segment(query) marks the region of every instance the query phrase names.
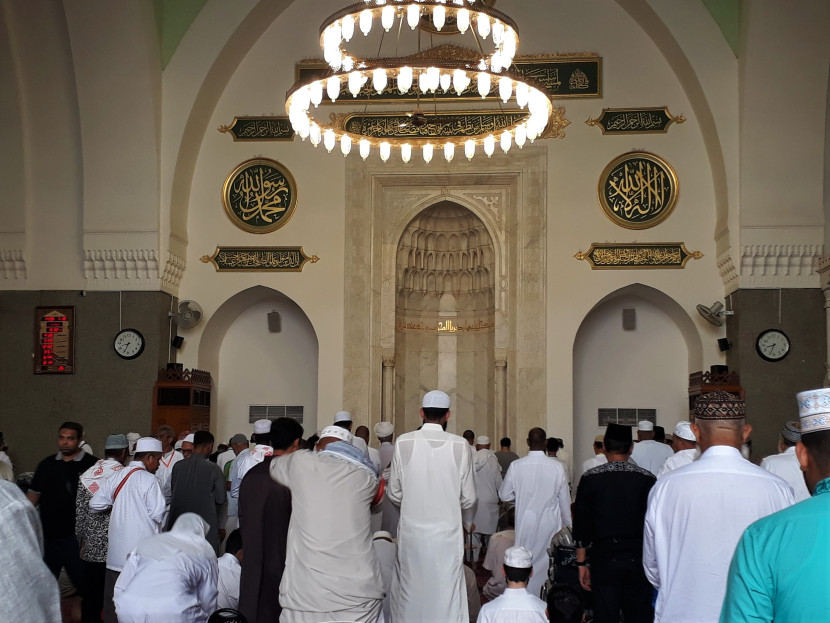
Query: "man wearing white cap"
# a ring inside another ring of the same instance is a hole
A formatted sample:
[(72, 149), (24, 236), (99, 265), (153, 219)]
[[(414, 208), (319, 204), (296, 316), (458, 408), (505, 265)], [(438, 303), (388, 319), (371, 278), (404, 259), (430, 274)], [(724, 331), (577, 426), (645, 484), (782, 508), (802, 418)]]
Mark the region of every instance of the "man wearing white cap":
[(660, 478), (650, 491), (644, 531), (643, 563), (647, 578), (658, 591), (655, 613), (655, 623), (716, 623), (725, 592), (730, 556), (748, 524), (793, 504), (792, 489), (786, 482), (744, 459), (739, 450), (753, 429), (746, 422), (746, 405), (740, 397), (720, 389), (699, 396), (695, 405), (695, 420), (691, 427), (702, 453), (699, 459)]
[(530, 551), (523, 546), (510, 547), (504, 554), (504, 571), (507, 583), (507, 587), (502, 595), (487, 604), (483, 605), (477, 619), (477, 623), (495, 623), (508, 621), (512, 623), (546, 623), (548, 619), (546, 614), (547, 604), (527, 590), (528, 582), (533, 573), (533, 557)]
[(469, 559), (473, 561), (478, 561), (483, 547), (486, 547), (490, 536), (496, 532), (499, 515), (499, 501), (498, 492), (502, 482), (501, 469), (497, 458), (490, 448), (490, 439), (486, 436), (479, 436), (476, 441), (476, 451), (473, 456), (475, 486), (478, 500), (473, 521), (475, 526), (474, 543), (477, 547), (471, 552)]
[(631, 459), (640, 467), (649, 471), (656, 476), (667, 459), (674, 454), (673, 449), (666, 444), (655, 440), (654, 425), (651, 421), (638, 421), (637, 430), (638, 442), (634, 445), (634, 449), (631, 455)]
[(535, 427), (529, 431), (527, 441), (530, 452), (527, 456), (511, 463), (499, 492), (502, 501), (516, 503), (516, 544), (526, 547), (533, 555), (534, 575), (530, 581), (528, 590), (534, 595), (539, 595), (547, 574), (549, 559), (547, 552), (552, 538), (563, 527), (571, 525), (571, 502), (569, 485), (564, 467), (558, 462), (547, 457), (545, 452), (547, 435), (543, 428)]
[(188, 458), (193, 455), (194, 449), (194, 433), (188, 433), (181, 441), (180, 450), (183, 458)]
[(394, 433), (394, 427), (391, 422), (382, 421), (375, 424), (374, 431), (380, 443), (379, 451), (380, 457), (380, 467), (381, 471), (385, 470), (391, 463), (394, 451), (393, 437)]
[(334, 425), (345, 429), (351, 432), (353, 422), (351, 413), (347, 411), (339, 411), (335, 414), (334, 421)]
[[(394, 433), (394, 427), (391, 422), (382, 421), (374, 425), (374, 432), (380, 442), (380, 447), (378, 451), (380, 456), (380, 472), (388, 490), (389, 469), (394, 453), (393, 437)], [(399, 508), (389, 498), (386, 492), (380, 505), (381, 524), (380, 529), (389, 533), (396, 538), (400, 516)], [(389, 597), (384, 600), (384, 607), (388, 609)]]
[(388, 494), (391, 501), (400, 506), (400, 520), (398, 534), (398, 556), (392, 583), (391, 600), (392, 620), (409, 623), (466, 622), (469, 616), (463, 567), (463, 544), (462, 511), (474, 508), (477, 499), (473, 471), (472, 448), (464, 438), (448, 433), (444, 429), (450, 416), (450, 397), (442, 391), (432, 390), (424, 396), (420, 413), (424, 423), (420, 430), (401, 435), (396, 443), (390, 471)]
[(151, 437), (136, 440), (134, 456), (125, 469), (115, 472), (111, 477), (104, 480), (89, 502), (90, 510), (101, 512), (111, 509), (106, 564), (104, 604), (104, 623), (118, 623), (112, 600), (115, 583), (125, 564), (129, 553), (147, 536), (160, 533), (166, 510), (166, 503), (160, 484), (154, 475), (158, 468), (163, 451), (161, 441)]
[(721, 623), (766, 622), (774, 621), (811, 623), (830, 620), (830, 566), (827, 561), (830, 550), (830, 389), (825, 388), (797, 394), (800, 416), (800, 440), (796, 446), (796, 454), (812, 497), (791, 507), (764, 518), (749, 526), (739, 541), (729, 572), (728, 586), (720, 619)]
[(352, 436), (348, 430), (337, 426), (327, 426), (321, 433), (316, 452), (301, 450), (271, 462), (269, 470), (273, 479), (291, 490), (292, 508), (288, 531), (286, 565), (279, 588), (282, 623), (314, 623), (330, 621), (359, 621), (375, 623), (382, 614), (383, 584), (373, 549), (370, 525), (370, 509), (373, 502), (379, 500), (380, 482), (375, 469), (362, 452), (351, 444)]
[(764, 469), (783, 478), (793, 489), (796, 502), (800, 502), (810, 497), (796, 453), (796, 446), (801, 437), (800, 422), (792, 421), (786, 423), (781, 432), (778, 445), (779, 454), (768, 456), (762, 460), (760, 466)]
[(267, 457), (273, 455), (273, 448), (270, 441), (271, 420), (265, 419), (259, 419), (254, 424), (254, 446), (242, 451), (236, 458), (231, 468), (232, 475), (231, 488), (231, 497), (238, 498), (241, 482), (245, 475), (251, 468), (260, 463)]
[(672, 471), (678, 468), (691, 463), (700, 457), (700, 452), (697, 447), (697, 440), (689, 422), (687, 421), (681, 421), (676, 425), (672, 440), (672, 447), (675, 453), (668, 458), (658, 472), (657, 477), (659, 478)]

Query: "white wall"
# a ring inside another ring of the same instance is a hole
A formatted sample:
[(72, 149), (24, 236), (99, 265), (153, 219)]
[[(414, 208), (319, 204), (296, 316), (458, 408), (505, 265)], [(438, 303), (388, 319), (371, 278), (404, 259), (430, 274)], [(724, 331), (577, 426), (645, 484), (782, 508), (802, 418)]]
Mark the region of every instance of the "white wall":
[[(220, 351), (217, 395), (219, 400), (216, 425), (217, 441), (225, 441), (235, 433), (251, 434), (252, 426), (248, 420), (248, 406), (254, 404), (304, 406), (304, 429), (306, 438), (317, 429), (317, 388), (318, 346), (316, 336), (309, 320), (296, 304), (280, 295), (254, 304), (241, 313), (227, 331)], [(282, 329), (280, 333), (269, 333), (266, 314), (273, 310), (280, 312)]]
[[(657, 423), (671, 433), (677, 421), (688, 419), (688, 369), (686, 344), (675, 322), (659, 306), (637, 296), (621, 296), (603, 303), (587, 316), (578, 333), (574, 348), (574, 444), (572, 450), (576, 473), (583, 461), (593, 456), (592, 444), (595, 436), (605, 431), (597, 425), (597, 409), (608, 407), (637, 408), (654, 408), (658, 410)], [(636, 312), (636, 330), (628, 331), (622, 329), (622, 308), (634, 308)], [(547, 434), (559, 436), (557, 429)]]

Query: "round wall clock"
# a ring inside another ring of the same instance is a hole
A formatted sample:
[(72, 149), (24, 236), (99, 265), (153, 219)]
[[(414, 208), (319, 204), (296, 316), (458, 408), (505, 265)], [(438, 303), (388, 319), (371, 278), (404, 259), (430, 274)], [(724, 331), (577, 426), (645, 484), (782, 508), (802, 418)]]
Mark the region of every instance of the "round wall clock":
[(776, 362), (780, 361), (786, 357), (790, 350), (790, 342), (788, 337), (783, 331), (776, 329), (769, 329), (762, 332), (758, 337), (756, 341), (756, 349), (760, 357), (765, 360), (771, 362)]
[(119, 331), (115, 336), (113, 345), (115, 351), (121, 358), (129, 360), (138, 358), (142, 353), (145, 347), (145, 340), (142, 334), (138, 330), (129, 328)]
[(223, 186), (222, 199), (225, 210), (229, 218), (237, 227), (252, 233), (269, 233), (285, 225), (294, 213), (297, 199), (297, 187), (294, 178), (285, 166), (274, 160), (263, 158), (255, 158), (239, 164), (228, 176)]
[(653, 227), (665, 220), (671, 213), (676, 203), (679, 189), (677, 177), (671, 166), (657, 155), (642, 151), (633, 151), (617, 157), (606, 166), (601, 175), (598, 188), (598, 196), (601, 207), (608, 218), (622, 227), (630, 229), (643, 229)]

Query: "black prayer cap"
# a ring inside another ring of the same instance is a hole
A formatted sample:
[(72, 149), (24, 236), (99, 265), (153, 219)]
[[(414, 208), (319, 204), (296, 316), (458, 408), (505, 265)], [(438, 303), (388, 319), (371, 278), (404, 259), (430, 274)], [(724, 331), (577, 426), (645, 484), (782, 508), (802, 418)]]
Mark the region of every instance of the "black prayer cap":
[(625, 443), (629, 443), (633, 441), (631, 427), (613, 423), (609, 423), (607, 427), (605, 435), (605, 439), (613, 439)]

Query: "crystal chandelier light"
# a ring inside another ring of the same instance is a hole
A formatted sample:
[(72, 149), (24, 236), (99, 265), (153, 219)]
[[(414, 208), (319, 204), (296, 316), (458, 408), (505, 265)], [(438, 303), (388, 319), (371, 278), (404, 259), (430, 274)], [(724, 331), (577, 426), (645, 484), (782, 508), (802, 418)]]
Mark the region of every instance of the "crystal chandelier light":
[[(511, 68), (518, 46), (518, 28), (508, 16), (485, 5), (479, 0), (365, 0), (345, 8), (326, 19), (320, 29), (320, 45), (330, 70), (326, 75), (295, 84), (287, 94), (286, 110), (294, 130), (304, 141), (307, 137), (315, 147), (322, 142), (327, 151), (332, 152), (338, 144), (343, 155), (348, 155), (355, 145), (364, 161), (375, 148), (384, 162), (390, 159), (394, 147), (404, 163), (410, 161), (414, 150), (419, 150), (425, 162), (430, 163), (437, 149), (449, 163), (458, 151), (471, 160), (480, 146), (489, 158), (498, 145), (506, 154), (514, 144), (520, 148), (539, 137), (547, 126), (552, 110), (550, 96)], [(391, 90), (401, 95), (426, 99), (448, 94), (463, 95), (473, 84), (482, 101), (495, 91), (503, 112), (516, 113), (513, 122), (498, 131), (460, 137), (379, 137), (353, 124), (348, 129), (334, 122), (328, 123), (314, 116), (320, 104), (334, 103), (341, 97), (344, 84), (355, 103), (367, 83), (376, 94)], [(477, 51), (467, 50), (460, 56), (442, 52), (452, 46), (435, 47), (433, 52), (392, 57), (362, 58), (349, 52), (347, 44), (379, 27), (383, 32), (416, 30), (424, 19), (429, 19), (433, 28), (439, 32), (451, 22), (460, 35), (468, 34), (475, 40)]]

